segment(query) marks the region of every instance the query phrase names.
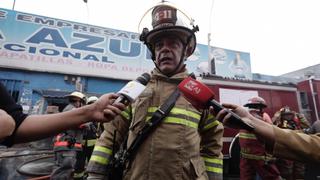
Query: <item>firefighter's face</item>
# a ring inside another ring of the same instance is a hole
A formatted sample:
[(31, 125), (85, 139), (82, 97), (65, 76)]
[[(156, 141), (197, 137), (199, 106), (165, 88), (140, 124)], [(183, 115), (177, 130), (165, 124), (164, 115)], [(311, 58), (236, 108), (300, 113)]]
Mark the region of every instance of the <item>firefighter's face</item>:
[(294, 116), (293, 114), (283, 114), (282, 117), (282, 119), (289, 120), (293, 120)]
[(183, 51), (183, 44), (180, 39), (177, 38), (173, 36), (169, 36), (167, 37), (162, 37), (157, 40), (154, 45), (155, 47), (155, 56), (156, 60), (155, 63), (164, 74), (168, 74), (173, 73), (173, 71), (177, 68), (176, 72), (180, 72), (184, 67), (184, 63), (181, 63), (180, 67), (176, 67), (179, 66), (180, 59), (182, 55)]
[(250, 114), (251, 114), (256, 117), (258, 118), (262, 118), (263, 113), (264, 112), (259, 109), (249, 109)]
[(75, 97), (73, 97), (70, 99), (70, 103), (71, 103), (77, 108), (81, 107), (83, 105), (83, 101), (79, 98)]

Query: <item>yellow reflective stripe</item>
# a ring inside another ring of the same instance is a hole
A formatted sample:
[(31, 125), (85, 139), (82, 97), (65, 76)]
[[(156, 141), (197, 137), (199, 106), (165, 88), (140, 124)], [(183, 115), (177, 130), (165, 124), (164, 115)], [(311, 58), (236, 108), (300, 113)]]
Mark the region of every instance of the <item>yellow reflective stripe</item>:
[(219, 158), (215, 158), (201, 157), (205, 160), (204, 161), (211, 163), (223, 165), (223, 160)]
[(199, 120), (201, 117), (201, 115), (194, 112), (183, 109), (177, 108), (173, 108), (170, 112), (170, 113), (175, 114), (183, 114), (187, 116), (192, 117)]
[(87, 140), (87, 146), (94, 146), (96, 141), (96, 139), (89, 139), (91, 140)]
[(92, 161), (96, 162), (100, 164), (107, 165), (109, 161), (109, 159), (99, 156), (95, 155), (93, 155), (90, 157), (90, 161)]
[(203, 130), (204, 128), (204, 130), (209, 129), (216, 126), (220, 124), (221, 123), (217, 120), (214, 121), (204, 126)]
[(275, 158), (271, 156), (271, 157), (267, 155), (266, 156), (262, 155), (257, 155), (245, 153), (241, 151), (241, 155), (243, 158), (250, 159), (259, 160), (268, 161), (275, 160)]
[(157, 107), (149, 107), (148, 110), (148, 112), (154, 112), (159, 108)]
[(164, 122), (169, 123), (175, 123), (184, 125), (194, 128), (198, 128), (198, 124), (190, 121), (188, 121), (184, 119), (172, 117), (168, 117), (164, 119)]
[(84, 171), (79, 173), (74, 172), (74, 173), (73, 177), (76, 178), (80, 178), (84, 176)]
[[(174, 123), (183, 125), (188, 126), (194, 128), (198, 128), (198, 124), (194, 122), (179, 118), (173, 117), (166, 117), (164, 120), (165, 123)], [(151, 118), (151, 116), (148, 116), (146, 119), (147, 123)]]
[(132, 119), (130, 117), (130, 109), (126, 108), (125, 110), (121, 112), (121, 115), (128, 120)]
[(204, 159), (206, 168), (207, 171), (217, 173), (223, 173), (223, 160), (219, 158), (215, 158), (201, 157)]
[(211, 119), (214, 119), (214, 116), (210, 113), (207, 118), (207, 121)]
[(255, 135), (251, 133), (245, 133), (241, 132), (239, 135), (239, 138), (248, 139), (257, 139)]
[[(175, 114), (183, 114), (187, 116), (192, 117), (196, 119), (200, 119), (201, 117), (201, 115), (196, 113), (192, 111), (190, 111), (183, 109), (174, 107), (170, 112), (170, 113)], [(149, 107), (148, 110), (148, 112), (154, 112), (159, 108), (157, 107)]]
[(112, 154), (112, 150), (108, 148), (101, 146), (95, 146), (93, 151), (98, 151), (111, 155)]
[(210, 167), (206, 167), (206, 170), (212, 172), (222, 174), (223, 173), (223, 169), (222, 168)]

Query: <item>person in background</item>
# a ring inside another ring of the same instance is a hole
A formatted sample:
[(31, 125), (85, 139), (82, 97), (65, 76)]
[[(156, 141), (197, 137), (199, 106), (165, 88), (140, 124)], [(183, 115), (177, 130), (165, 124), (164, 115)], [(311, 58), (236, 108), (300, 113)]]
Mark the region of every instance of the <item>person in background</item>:
[[(228, 104), (226, 103), (222, 105), (227, 109), (231, 109), (235, 113), (240, 116), (242, 120), (251, 125), (255, 128), (251, 131), (256, 135), (256, 137), (260, 140), (266, 143), (266, 149), (270, 149), (270, 151), (275, 157), (279, 157), (293, 160), (301, 162), (305, 162), (320, 163), (320, 155), (319, 151), (320, 147), (320, 133), (312, 135), (306, 134), (302, 132), (289, 129), (282, 129), (274, 125), (269, 124), (251, 115), (247, 110), (240, 106), (233, 104)], [(232, 128), (241, 129), (238, 122), (234, 122), (231, 118), (230, 120), (231, 115), (225, 110), (221, 110), (216, 117), (219, 121), (221, 121), (227, 126)]]
[[(280, 174), (275, 164), (275, 158), (272, 157), (272, 155), (266, 152), (264, 142), (259, 141), (255, 135), (255, 134), (246, 130), (240, 130), (239, 139), (241, 151), (240, 152), (241, 156), (240, 161), (240, 180), (251, 180), (255, 179), (257, 173), (261, 179), (266, 180), (273, 179), (271, 180), (276, 180), (280, 179)], [(264, 110), (267, 106), (265, 100), (260, 97), (256, 96), (249, 99), (247, 103), (244, 106), (249, 108), (249, 113), (255, 117), (267, 123), (272, 124), (271, 118)]]
[[(117, 151), (123, 142), (129, 148), (134, 140), (149, 123), (150, 118), (157, 113), (157, 117), (166, 115), (158, 125), (147, 136), (134, 155), (127, 164), (123, 177), (125, 179), (153, 180), (188, 179), (222, 179), (223, 172), (222, 147), (223, 126), (210, 114), (208, 109), (197, 109), (190, 104), (184, 97), (176, 93), (177, 85), (184, 79), (188, 77), (185, 61), (194, 51), (196, 47), (196, 40), (195, 33), (198, 29), (193, 26), (192, 28), (186, 27), (179, 20), (178, 11), (175, 7), (164, 4), (160, 4), (152, 8), (152, 21), (153, 29), (150, 31), (145, 28), (139, 39), (144, 42), (151, 52), (155, 67), (152, 72), (151, 79), (146, 88), (138, 98), (119, 116), (115, 120), (105, 124), (105, 130), (97, 141), (92, 155), (87, 168), (89, 175), (88, 179), (101, 179), (106, 178), (110, 170), (109, 163), (112, 159), (113, 153)], [(166, 102), (167, 106), (173, 107), (168, 114), (160, 113), (164, 111), (157, 109)], [(176, 98), (171, 98), (174, 94)], [(127, 141), (124, 140), (128, 137)]]
[[(81, 124), (79, 127), (71, 129), (57, 135), (54, 139), (54, 147), (56, 166), (58, 166), (54, 170), (51, 175), (51, 179), (55, 180), (66, 179), (84, 179), (84, 169), (86, 156), (85, 156), (83, 144), (82, 143), (84, 139), (84, 132), (86, 124)], [(86, 97), (83, 93), (75, 91), (68, 95), (69, 104), (64, 108), (63, 112), (69, 111), (76, 108), (80, 108), (86, 104)], [(65, 121), (69, 121), (66, 118)]]
[[(287, 106), (281, 108), (279, 112), (273, 117), (274, 121), (274, 124), (280, 128), (286, 129), (297, 130), (302, 130), (302, 124), (300, 120), (297, 115), (297, 113), (293, 111)], [(299, 179), (303, 179), (304, 173), (304, 164), (290, 160), (281, 158), (277, 158), (276, 164), (279, 170), (282, 177), (288, 180)]]
[[(84, 138), (82, 139), (84, 139), (82, 144), (84, 148), (84, 152), (86, 157), (86, 159), (88, 162), (90, 158), (95, 144), (96, 140), (100, 135), (99, 129), (100, 123), (94, 122), (90, 122), (88, 123), (84, 123), (82, 129), (83, 127), (84, 134), (83, 132)], [(87, 100), (86, 104), (89, 105), (97, 101), (98, 99), (98, 97), (94, 96), (90, 96)]]
[[(99, 122), (107, 122), (111, 120), (120, 113), (126, 107), (120, 103), (112, 104), (118, 95), (112, 93), (106, 94), (99, 98), (99, 100), (94, 103), (90, 105), (79, 108), (71, 111), (59, 113), (42, 115), (28, 115), (23, 113), (21, 105), (17, 104), (8, 92), (4, 85), (0, 81), (0, 110), (3, 110), (0, 117), (0, 122), (5, 122), (9, 121), (10, 127), (5, 129), (1, 125), (0, 129), (2, 133), (7, 131), (6, 135), (12, 134), (9, 136), (1, 138), (3, 139), (0, 143), (2, 145), (10, 147), (14, 144), (28, 142), (41, 139), (52, 136), (58, 133), (66, 130), (72, 128), (79, 126), (79, 125), (90, 121)], [(12, 121), (13, 119), (15, 124), (13, 133), (11, 133), (13, 124)], [(65, 119), (69, 119), (69, 121), (65, 121)], [(10, 117), (6, 116), (9, 115)]]

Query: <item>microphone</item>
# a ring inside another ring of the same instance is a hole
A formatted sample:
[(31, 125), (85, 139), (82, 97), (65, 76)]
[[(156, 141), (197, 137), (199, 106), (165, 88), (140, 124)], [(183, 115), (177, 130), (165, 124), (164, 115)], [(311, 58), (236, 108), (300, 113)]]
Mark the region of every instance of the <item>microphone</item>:
[(148, 73), (144, 73), (135, 80), (129, 82), (117, 93), (121, 95), (115, 100), (113, 104), (116, 103), (121, 103), (127, 105), (132, 102), (143, 92), (146, 87), (147, 84), (150, 80), (150, 76)]
[(232, 115), (229, 119), (233, 122), (232, 123), (242, 128), (250, 131), (254, 129), (255, 128), (251, 125), (243, 121), (240, 116), (239, 116), (230, 110), (223, 107), (220, 103), (215, 100), (214, 99), (214, 94), (210, 88), (198, 81), (197, 81), (191, 77), (189, 77), (185, 79), (178, 85), (178, 88), (182, 93), (185, 98), (194, 106), (199, 109), (202, 109), (208, 107), (213, 106), (215, 112), (217, 113), (224, 109), (229, 113)]

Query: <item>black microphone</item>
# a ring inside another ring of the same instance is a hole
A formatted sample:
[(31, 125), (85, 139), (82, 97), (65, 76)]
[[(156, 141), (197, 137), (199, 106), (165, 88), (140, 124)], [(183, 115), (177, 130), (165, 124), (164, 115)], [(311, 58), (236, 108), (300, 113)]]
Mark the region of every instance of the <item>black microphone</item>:
[(119, 96), (115, 101), (114, 103), (121, 103), (127, 105), (132, 102), (143, 92), (146, 87), (147, 84), (150, 80), (150, 76), (148, 73), (144, 73), (135, 80), (129, 82), (118, 92)]

